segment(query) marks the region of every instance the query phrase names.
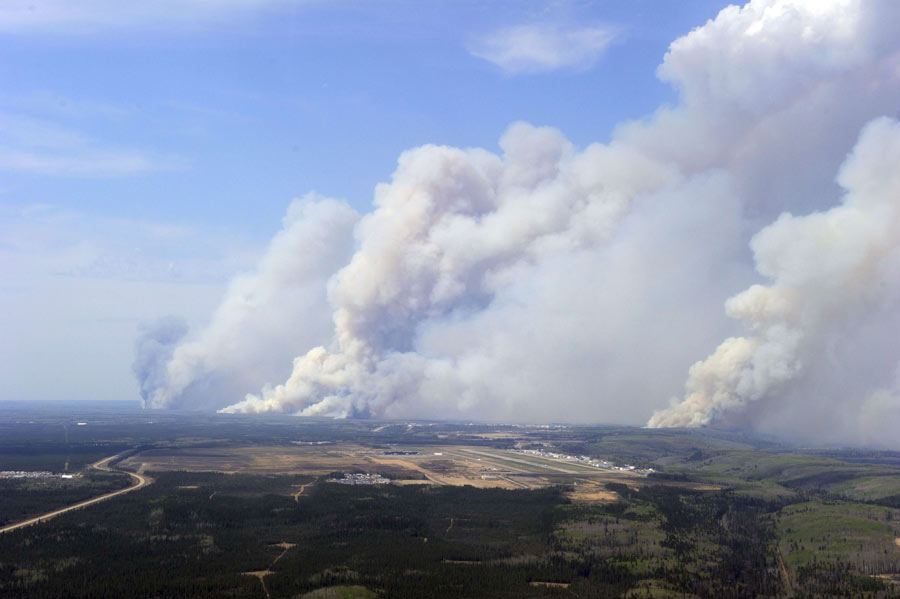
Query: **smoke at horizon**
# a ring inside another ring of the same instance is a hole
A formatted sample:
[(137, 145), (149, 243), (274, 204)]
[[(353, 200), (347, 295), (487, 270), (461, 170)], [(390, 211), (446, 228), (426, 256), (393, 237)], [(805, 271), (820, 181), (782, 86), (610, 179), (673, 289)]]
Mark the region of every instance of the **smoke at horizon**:
[(894, 35), (900, 4), (886, 1), (809, 2), (768, 0), (724, 9), (715, 19), (673, 42), (657, 73), (679, 91), (679, 104), (617, 127), (610, 142), (576, 149), (558, 130), (514, 122), (500, 140), (500, 152), (429, 145), (403, 152), (391, 180), (376, 187), (373, 211), (360, 217), (343, 202), (313, 195), (294, 203), (256, 271), (235, 279), (207, 329), (145, 352), (134, 366), (148, 407), (200, 406), (230, 412), (284, 411), (304, 415), (510, 418), (523, 421), (584, 420), (667, 426), (696, 426), (717, 422), (810, 435), (826, 429), (834, 440), (891, 444), (895, 435), (884, 424), (886, 415), (900, 415), (900, 350), (890, 343), (900, 321), (900, 182), (900, 126), (884, 114), (895, 114), (900, 90), (900, 37)]

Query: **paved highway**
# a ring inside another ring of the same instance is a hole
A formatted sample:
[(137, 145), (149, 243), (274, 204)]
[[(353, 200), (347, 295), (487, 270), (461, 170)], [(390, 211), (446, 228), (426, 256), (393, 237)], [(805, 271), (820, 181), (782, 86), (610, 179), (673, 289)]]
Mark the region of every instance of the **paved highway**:
[(78, 509), (107, 500), (112, 498), (144, 487), (152, 483), (152, 479), (141, 474), (110, 468), (109, 463), (119, 455), (114, 455), (103, 459), (91, 465), (91, 467), (108, 472), (122, 472), (128, 474), (133, 480), (132, 486), (74, 504), (70, 506), (49, 512), (36, 517), (0, 528), (0, 534), (38, 523), (55, 517), (70, 511)]

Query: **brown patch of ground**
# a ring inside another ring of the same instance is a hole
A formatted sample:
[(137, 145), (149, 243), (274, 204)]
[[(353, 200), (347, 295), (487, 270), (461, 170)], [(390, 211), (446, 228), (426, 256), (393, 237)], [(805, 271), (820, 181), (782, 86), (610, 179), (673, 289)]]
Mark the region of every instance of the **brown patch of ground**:
[(895, 543), (899, 548), (900, 546), (900, 537), (896, 537), (898, 538), (895, 538)]
[(298, 490), (297, 491), (297, 492), (292, 495), (295, 501), (295, 502), (299, 502), (299, 498), (302, 493), (306, 490), (306, 488), (310, 487), (313, 483), (306, 483), (301, 485), (300, 485)]
[(326, 587), (315, 590), (301, 596), (300, 599), (374, 599), (378, 594), (360, 585), (355, 585), (349, 586), (341, 585), (339, 586)]
[(722, 490), (722, 486), (709, 483), (682, 481), (659, 481), (651, 479), (650, 484), (655, 484), (699, 491), (717, 491)]
[(435, 460), (430, 457), (419, 464), (409, 459), (384, 456), (368, 456), (367, 459), (376, 464), (400, 466), (404, 468), (420, 472), (425, 476), (428, 482), (440, 485), (462, 486), (469, 485), (480, 488), (503, 488), (510, 489), (519, 487), (508, 480), (501, 478), (482, 478), (483, 475), (477, 473), (478, 464), (445, 459)]
[[(453, 445), (405, 448), (412, 454), (398, 455), (353, 443), (337, 443), (325, 446), (272, 446), (192, 447), (157, 449), (142, 452), (123, 460), (123, 466), (158, 471), (176, 470), (258, 474), (304, 474), (319, 476), (338, 471), (380, 472), (400, 484), (469, 485), (480, 488), (531, 489), (557, 484), (583, 483), (573, 494), (573, 499), (585, 501), (613, 501), (617, 496), (604, 488), (606, 483), (615, 482), (634, 488), (646, 485), (664, 485), (703, 491), (720, 489), (714, 484), (650, 479), (631, 472), (591, 468), (576, 462), (538, 457), (507, 450), (484, 447)], [(290, 494), (296, 499), (311, 485), (305, 485)], [(413, 472), (420, 473), (425, 480), (414, 479)]]
[[(269, 598), (270, 594), (264, 580), (266, 576), (275, 573), (270, 569), (263, 570), (242, 572), (241, 575), (254, 576), (258, 579), (267, 598)], [(269, 568), (271, 568), (276, 563), (292, 548), (297, 545), (286, 542), (271, 545), (283, 549), (283, 550), (273, 561)]]
[(588, 502), (611, 502), (620, 499), (618, 494), (605, 488), (605, 483), (585, 478), (581, 478), (574, 482), (573, 490), (568, 495), (573, 501)]
[(273, 560), (272, 565), (276, 563), (292, 548), (296, 546), (296, 544), (289, 543), (285, 542), (284, 542), (273, 545), (273, 546), (278, 547), (284, 550)]
[(782, 553), (780, 549), (778, 549), (776, 555), (777, 555), (777, 559), (782, 576), (782, 579), (789, 596), (793, 594), (792, 586), (789, 574), (785, 565)]
[(203, 471), (215, 471), (227, 473), (273, 474), (323, 474), (364, 463), (357, 455), (365, 448), (353, 444), (337, 446), (245, 446), (206, 448), (172, 448), (148, 450), (123, 461), (126, 465), (144, 463), (147, 470), (167, 471), (172, 470)]
[(264, 578), (269, 575), (275, 573), (270, 570), (257, 571), (243, 572), (240, 574), (257, 577), (267, 598), (270, 598), (270, 594), (266, 586)]
[(523, 436), (521, 433), (511, 432), (494, 432), (492, 433), (480, 433), (471, 435), (471, 437), (487, 439), (517, 439)]

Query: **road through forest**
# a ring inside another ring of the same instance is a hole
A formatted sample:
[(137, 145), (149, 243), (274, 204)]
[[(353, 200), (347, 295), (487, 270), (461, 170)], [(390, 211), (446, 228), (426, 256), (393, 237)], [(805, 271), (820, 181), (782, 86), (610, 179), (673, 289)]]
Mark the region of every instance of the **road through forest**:
[(132, 486), (96, 497), (19, 522), (9, 525), (0, 528), (0, 534), (8, 532), (53, 518), (62, 514), (113, 498), (113, 497), (140, 489), (152, 483), (152, 479), (141, 474), (110, 468), (109, 463), (116, 458), (118, 454), (103, 459), (91, 465), (92, 468), (109, 472), (120, 472), (128, 474), (135, 481)]

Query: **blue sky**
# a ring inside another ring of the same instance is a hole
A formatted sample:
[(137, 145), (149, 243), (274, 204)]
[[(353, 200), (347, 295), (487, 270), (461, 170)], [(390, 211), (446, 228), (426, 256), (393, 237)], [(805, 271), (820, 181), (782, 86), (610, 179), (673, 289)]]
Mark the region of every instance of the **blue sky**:
[(129, 368), (137, 323), (175, 312), (196, 326), (208, 318), (231, 276), (250, 267), (279, 225), (290, 200), (311, 191), (346, 200), (361, 213), (369, 212), (374, 184), (388, 180), (401, 151), (427, 143), (497, 149), (497, 140), (514, 120), (556, 127), (577, 146), (608, 139), (617, 122), (641, 117), (676, 99), (674, 90), (656, 80), (655, 71), (670, 42), (716, 15), (723, 2), (615, 1), (491, 2), (445, 1), (164, 1), (139, 9), (114, 1), (12, 0), (0, 6), (0, 269), (1, 378), (7, 389), (0, 399), (128, 399), (137, 397)]
[[(673, 94), (653, 73), (670, 41), (716, 14), (718, 2), (553, 2), (319, 2), (249, 3), (231, 10), (203, 8), (187, 23), (163, 15), (129, 16), (126, 10), (111, 24), (76, 20), (4, 27), (0, 57), (1, 107), (11, 127), (29, 122), (81, 140), (58, 153), (68, 158), (95, 162), (72, 174), (60, 166), (2, 169), (4, 201), (12, 204), (61, 203), (85, 212), (170, 222), (220, 226), (265, 239), (274, 230), (289, 198), (313, 189), (343, 199), (366, 211), (374, 183), (387, 179), (401, 150), (427, 143), (494, 148), (502, 131), (515, 119), (557, 127), (577, 145), (606, 139), (617, 121), (646, 115)], [(609, 27), (613, 40), (595, 59), (542, 72), (511, 73), (471, 53), (472, 42), (513, 25), (549, 25), (562, 28)], [(112, 163), (105, 168), (97, 153)]]

